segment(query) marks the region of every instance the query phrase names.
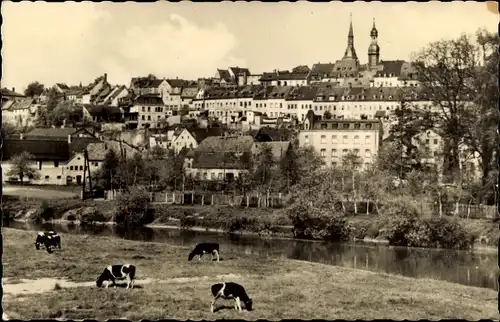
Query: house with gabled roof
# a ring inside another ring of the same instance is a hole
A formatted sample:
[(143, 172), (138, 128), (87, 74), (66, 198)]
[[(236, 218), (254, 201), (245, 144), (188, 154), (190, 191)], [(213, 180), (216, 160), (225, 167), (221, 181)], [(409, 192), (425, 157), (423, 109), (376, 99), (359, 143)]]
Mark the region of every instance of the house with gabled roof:
[(211, 181), (222, 180), (234, 180), (244, 173), (248, 173), (251, 169), (252, 153), (254, 142), (252, 136), (239, 136), (217, 136), (209, 137), (202, 141), (196, 149), (186, 155), (185, 160), (185, 170), (188, 175), (200, 180), (207, 180)]
[(220, 136), (224, 133), (224, 129), (215, 127), (210, 128), (203, 128), (189, 129), (185, 128), (181, 130), (179, 134), (175, 135), (172, 141), (171, 145), (175, 153), (178, 154), (184, 147), (190, 149), (196, 149), (201, 142), (208, 137), (216, 136)]
[[(12, 159), (16, 156), (23, 152), (29, 152), (33, 157), (32, 163), (34, 168), (38, 170), (40, 177), (38, 180), (27, 180), (32, 183), (37, 184), (43, 184), (64, 185), (73, 183), (80, 184), (83, 182), (84, 163), (84, 151), (90, 143), (101, 141), (94, 137), (84, 137), (80, 136), (72, 137), (69, 133), (66, 140), (61, 139), (64, 131), (53, 131), (52, 135), (40, 136), (21, 135), (17, 137), (10, 137), (4, 143), (2, 147), (3, 156), (2, 165), (2, 173), (5, 181), (18, 181), (17, 176), (7, 176), (8, 171), (13, 168)], [(36, 134), (50, 134), (49, 131), (44, 132), (36, 131)], [(57, 130), (55, 129), (42, 129), (44, 130)], [(68, 133), (72, 131), (65, 131)]]
[(22, 99), (16, 100), (11, 100), (7, 101), (2, 104), (2, 121), (10, 124), (20, 128), (25, 127), (29, 127), (33, 125), (35, 120), (37, 116), (38, 106), (35, 99), (31, 98), (26, 98)]

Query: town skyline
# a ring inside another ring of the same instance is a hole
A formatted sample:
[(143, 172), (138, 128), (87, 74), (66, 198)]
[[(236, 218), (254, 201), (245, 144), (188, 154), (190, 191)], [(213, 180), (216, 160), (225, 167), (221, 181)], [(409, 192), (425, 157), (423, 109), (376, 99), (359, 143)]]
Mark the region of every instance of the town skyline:
[[(214, 76), (216, 69), (236, 66), (249, 68), (252, 73), (268, 72), (275, 69), (288, 70), (299, 65), (334, 62), (342, 57), (346, 48), (351, 13), (354, 32), (354, 45), (361, 64), (366, 63), (371, 29), (375, 18), (381, 60), (411, 60), (411, 54), (433, 41), (458, 37), (461, 33), (472, 34), (480, 28), (492, 30), (498, 26), (498, 16), (487, 10), (486, 4), (474, 2), (384, 3), (285, 3), (173, 3), (163, 2), (143, 4), (133, 3), (58, 3), (4, 2), (2, 8), (3, 18), (2, 35), (4, 40), (2, 87), (15, 88), (20, 93), (31, 82), (36, 80), (48, 86), (60, 82), (75, 85), (88, 83), (106, 72), (111, 83), (128, 85), (131, 78), (152, 73), (159, 77), (192, 79)], [(26, 25), (25, 20), (30, 18), (30, 25)], [(157, 44), (156, 51), (150, 44)], [(276, 19), (278, 13), (283, 16)]]

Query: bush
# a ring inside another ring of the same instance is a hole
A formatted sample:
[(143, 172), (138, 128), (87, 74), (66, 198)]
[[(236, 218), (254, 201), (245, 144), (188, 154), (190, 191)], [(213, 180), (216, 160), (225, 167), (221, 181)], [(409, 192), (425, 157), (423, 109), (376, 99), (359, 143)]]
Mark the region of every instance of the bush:
[(81, 225), (92, 225), (96, 223), (97, 222), (105, 222), (106, 220), (103, 214), (96, 208), (92, 208), (88, 209), (85, 209), (81, 215), (80, 220)]
[(351, 229), (345, 219), (337, 216), (332, 216), (319, 209), (305, 206), (303, 203), (297, 203), (288, 209), (288, 215), (292, 222), (294, 227), (293, 232), (295, 238), (310, 239), (333, 241), (345, 241), (350, 239), (351, 235)]
[(196, 225), (197, 223), (197, 219), (190, 215), (186, 215), (180, 218), (180, 227), (182, 230), (186, 230), (190, 229)]
[(146, 191), (139, 189), (134, 189), (129, 192), (122, 194), (117, 198), (117, 204), (114, 216), (114, 221), (119, 225), (129, 227), (129, 228), (140, 227), (153, 222), (154, 218), (154, 209), (149, 207), (150, 198), (148, 193)]
[(384, 224), (385, 232), (390, 245), (400, 246), (421, 247), (436, 247), (452, 249), (468, 249), (474, 244), (474, 237), (470, 234), (455, 220), (445, 217), (438, 218), (422, 216), (419, 212), (414, 202), (400, 199), (388, 203), (384, 208), (383, 218), (381, 219)]
[(49, 221), (55, 218), (55, 213), (54, 208), (51, 207), (46, 200), (43, 200), (40, 205), (33, 219), (37, 222)]

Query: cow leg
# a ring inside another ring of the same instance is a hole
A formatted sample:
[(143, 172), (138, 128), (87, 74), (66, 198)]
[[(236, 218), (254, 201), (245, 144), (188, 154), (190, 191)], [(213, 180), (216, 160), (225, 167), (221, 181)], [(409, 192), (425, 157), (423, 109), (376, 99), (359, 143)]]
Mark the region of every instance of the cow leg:
[(133, 279), (131, 279), (130, 284), (130, 288), (133, 288), (135, 283), (135, 280)]
[(127, 284), (126, 289), (129, 289), (131, 284), (131, 280), (129, 276), (127, 276), (126, 279)]
[(40, 246), (38, 242), (37, 243), (36, 241), (35, 246), (38, 251), (40, 248)]
[(215, 253), (217, 260), (218, 263), (220, 259), (219, 255), (219, 252), (216, 250), (215, 249)]
[(242, 311), (241, 302), (238, 296), (236, 299), (236, 301), (237, 305), (240, 312)]
[(219, 295), (217, 295), (213, 300), (211, 304), (211, 313), (214, 313), (214, 306), (216, 301), (219, 297)]
[(238, 310), (237, 301), (235, 297), (234, 302), (234, 309), (237, 310)]
[(203, 255), (204, 254), (199, 254), (199, 261), (201, 261), (201, 259)]

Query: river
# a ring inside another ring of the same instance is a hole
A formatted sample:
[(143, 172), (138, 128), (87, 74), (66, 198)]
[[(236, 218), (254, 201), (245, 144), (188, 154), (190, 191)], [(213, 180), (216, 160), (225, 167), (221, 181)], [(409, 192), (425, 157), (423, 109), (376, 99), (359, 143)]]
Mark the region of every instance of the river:
[(334, 265), (417, 278), (428, 278), (448, 281), (461, 284), (498, 290), (498, 262), (496, 253), (482, 253), (462, 251), (397, 247), (356, 243), (347, 243), (327, 244), (319, 242), (278, 238), (266, 238), (248, 235), (239, 235), (229, 236), (221, 233), (198, 231), (182, 231), (178, 229), (156, 228), (144, 228), (131, 231), (118, 230), (116, 226), (104, 225), (88, 228), (70, 224), (59, 224), (47, 223), (39, 224), (24, 222), (13, 222), (5, 227), (27, 230), (52, 230), (63, 233), (80, 234), (89, 234), (99, 236), (113, 236), (125, 239), (165, 243), (174, 245), (193, 246), (198, 242), (207, 241), (216, 241), (221, 245), (221, 258), (225, 249), (238, 250), (247, 254), (251, 254), (294, 259)]

